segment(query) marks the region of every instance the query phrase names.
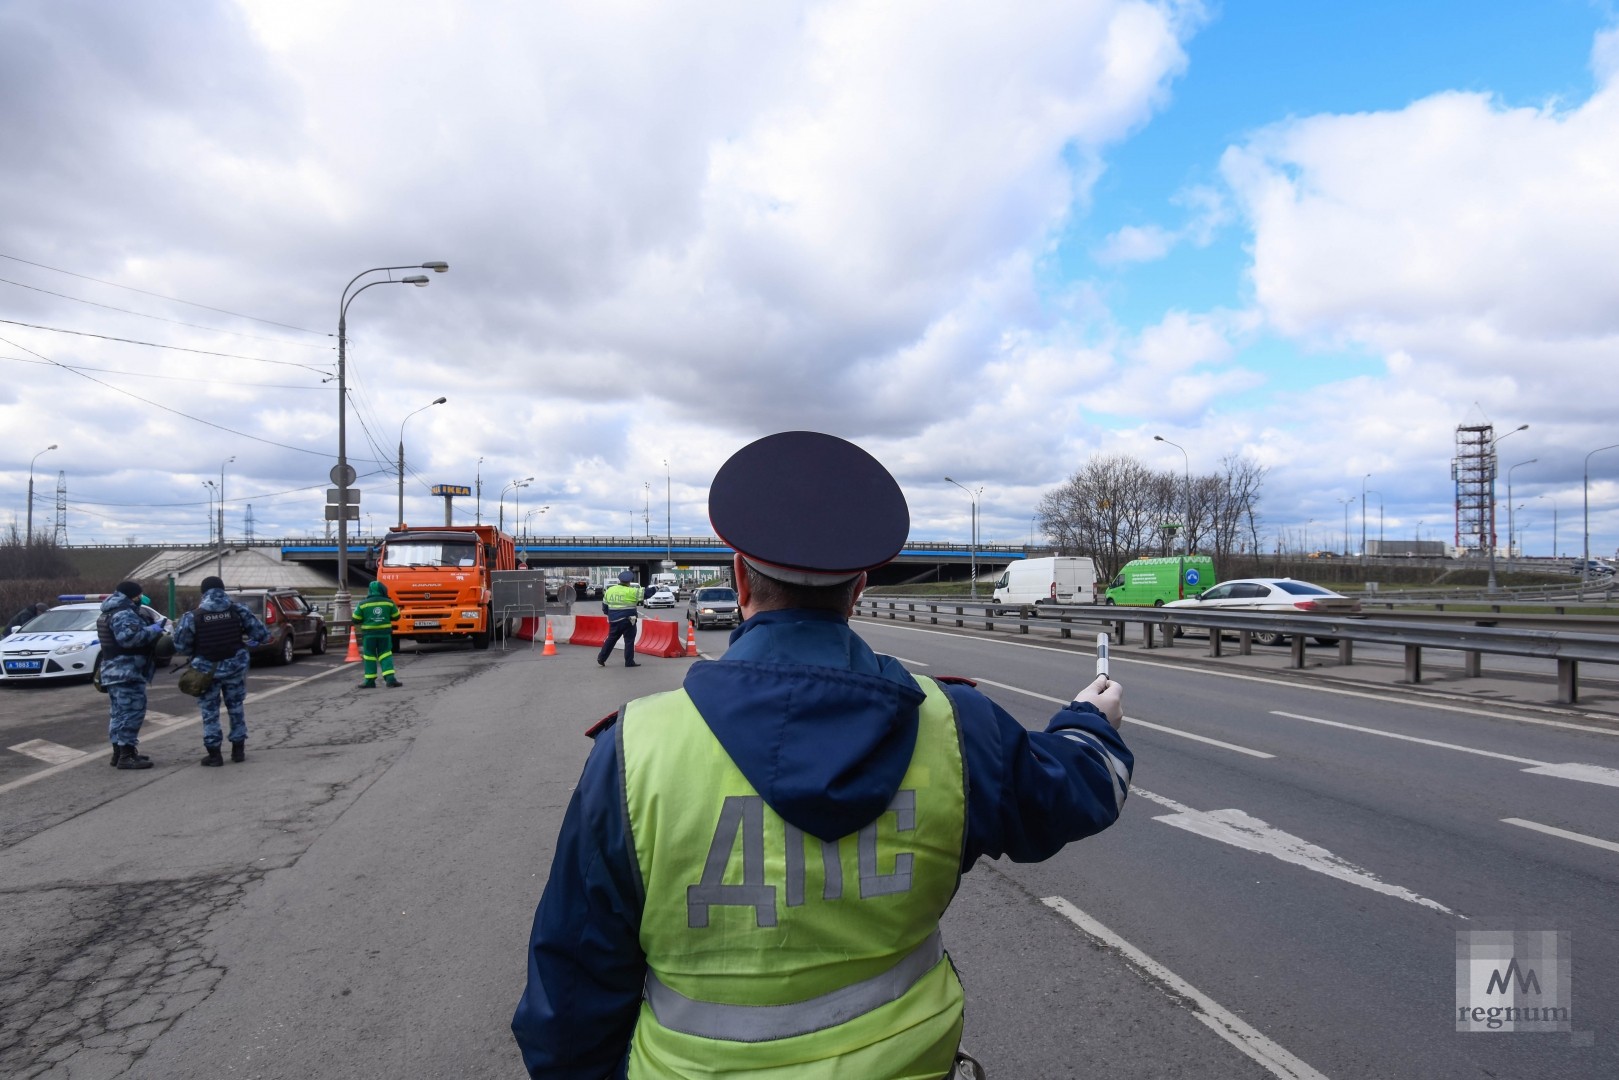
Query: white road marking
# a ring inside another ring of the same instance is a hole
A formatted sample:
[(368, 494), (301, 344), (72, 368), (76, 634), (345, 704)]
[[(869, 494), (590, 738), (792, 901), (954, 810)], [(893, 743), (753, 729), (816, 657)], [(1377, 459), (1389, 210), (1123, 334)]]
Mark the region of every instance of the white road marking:
[(88, 756), (88, 752), (41, 739), (33, 739), (8, 747), (8, 749), (52, 764), (60, 764)]
[(1095, 919), (1060, 896), (1042, 898), (1043, 903), (1072, 922), (1082, 931), (1106, 947), (1114, 949), (1149, 978), (1166, 986), (1193, 1005), (1193, 1015), (1223, 1039), (1282, 1080), (1327, 1080), (1326, 1076), (1292, 1054)]
[(1175, 810), (1176, 814), (1159, 816), (1153, 819), (1226, 844), (1270, 856), (1379, 893), (1397, 898), (1447, 914), (1456, 915), (1451, 909), (1401, 887), (1385, 883), (1368, 871), (1344, 860), (1325, 849), (1275, 827), (1238, 809), (1200, 811), (1155, 793), (1135, 788), (1132, 793)]
[[(5, 784), (0, 784), (0, 796), (12, 791), (94, 760), (97, 755), (87, 753), (84, 757), (52, 766)], [(248, 695), (246, 701), (250, 703), (301, 685), (348, 670), (346, 663), (338, 665), (288, 684)], [(148, 712), (147, 719), (166, 725), (144, 737), (142, 741), (147, 742), (173, 731), (182, 729), (181, 721), (190, 717), (170, 717), (165, 714)]]
[[(1222, 748), (1261, 759), (1272, 759), (1275, 755), (1204, 736), (1126, 716), (1124, 722)], [(979, 683), (1022, 694), (1059, 705), (1066, 705), (1069, 701), (985, 678), (974, 677), (973, 681)]]
[[(1110, 654), (1112, 660), (1165, 670), (1205, 675), (1209, 677), (1255, 682), (1313, 692), (1464, 714), (1498, 720), (1503, 719), (1498, 708), (1485, 710), (1475, 706), (1449, 705), (1428, 699), (1348, 689), (1292, 680), (1283, 680), (1264, 676), (1163, 663), (1143, 659), (1113, 650)], [(1037, 645), (940, 630), (932, 630), (865, 617), (873, 626), (960, 639), (967, 636), (981, 643), (1083, 656), (1088, 655), (1077, 649)], [(1514, 714), (1509, 719), (1513, 722), (1570, 729), (1587, 733), (1619, 736), (1619, 728), (1604, 728), (1566, 721), (1546, 719)], [(1593, 718), (1612, 719), (1606, 716)]]
[(1619, 844), (1578, 833), (1518, 818), (1500, 819), (1505, 823), (1619, 853)]
[(920, 667), (928, 667), (932, 665), (918, 660), (895, 656), (891, 657), (905, 664)]
[(1270, 710), (1272, 715), (1394, 739), (1532, 766), (1523, 772), (1569, 779), (1619, 788), (1619, 770), (1601, 766), (1578, 763), (1552, 763), (1393, 732), (1277, 710)]

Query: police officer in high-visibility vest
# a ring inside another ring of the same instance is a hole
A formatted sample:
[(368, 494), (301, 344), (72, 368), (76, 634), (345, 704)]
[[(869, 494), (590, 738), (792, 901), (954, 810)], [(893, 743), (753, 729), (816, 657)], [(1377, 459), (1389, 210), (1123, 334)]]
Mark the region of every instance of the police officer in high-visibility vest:
[(644, 594), (631, 571), (625, 569), (618, 576), (618, 583), (606, 589), (603, 594), (602, 607), (609, 620), (609, 631), (596, 659), (598, 666), (604, 666), (621, 637), (625, 645), (625, 667), (640, 667), (635, 658), (635, 643), (637, 632), (638, 608)]
[(787, 432), (760, 439), (730, 457), (711, 484), (709, 505), (712, 527), (738, 553), (732, 564), (744, 619), (721, 660), (690, 665), (681, 689), (632, 701), (590, 731), (596, 739), (566, 813), (528, 948), (528, 982), (511, 1024), (531, 1077), (932, 1079), (956, 1075), (965, 994), (941, 942), (939, 923), (960, 878), (981, 855), (1037, 862), (1115, 822), (1126, 796), (1134, 757), (1119, 736), (1123, 691), (1101, 676), (1052, 717), (1044, 731), (1029, 731), (964, 680), (911, 675), (898, 660), (873, 652), (847, 622), (867, 574), (896, 556), (909, 532), (908, 510), (898, 484), (875, 458), (844, 440), (814, 432)]

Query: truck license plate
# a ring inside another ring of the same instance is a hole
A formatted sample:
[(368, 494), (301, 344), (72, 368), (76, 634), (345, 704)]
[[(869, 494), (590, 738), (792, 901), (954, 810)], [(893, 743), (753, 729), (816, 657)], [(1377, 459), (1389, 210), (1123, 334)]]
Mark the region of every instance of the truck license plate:
[(440, 620), (433, 620), (416, 620), (413, 625), (417, 628), (440, 628)]

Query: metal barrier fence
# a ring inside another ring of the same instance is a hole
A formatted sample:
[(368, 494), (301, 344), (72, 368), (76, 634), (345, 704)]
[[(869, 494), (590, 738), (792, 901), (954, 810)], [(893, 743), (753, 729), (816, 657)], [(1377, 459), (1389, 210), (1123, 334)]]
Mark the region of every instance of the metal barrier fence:
[(1536, 627), (1504, 627), (1477, 623), (1505, 621), (1506, 616), (1475, 616), (1467, 623), (1409, 618), (1375, 618), (1254, 612), (1087, 605), (1026, 607), (1014, 615), (997, 613), (1005, 607), (954, 601), (915, 601), (861, 597), (854, 614), (872, 618), (994, 630), (998, 624), (1025, 635), (1037, 628), (1071, 639), (1075, 625), (1107, 626), (1113, 642), (1126, 643), (1128, 625), (1138, 623), (1145, 648), (1173, 647), (1179, 629), (1207, 629), (1210, 656), (1223, 656), (1225, 632), (1235, 633), (1239, 655), (1251, 655), (1253, 642), (1271, 637), (1289, 640), (1293, 668), (1304, 668), (1306, 639), (1337, 645), (1339, 664), (1351, 665), (1355, 641), (1403, 647), (1406, 681), (1421, 683), (1423, 648), (1462, 652), (1464, 676), (1481, 676), (1483, 653), (1555, 660), (1560, 704), (1577, 704), (1579, 663), (1619, 664), (1619, 624), (1608, 634)]

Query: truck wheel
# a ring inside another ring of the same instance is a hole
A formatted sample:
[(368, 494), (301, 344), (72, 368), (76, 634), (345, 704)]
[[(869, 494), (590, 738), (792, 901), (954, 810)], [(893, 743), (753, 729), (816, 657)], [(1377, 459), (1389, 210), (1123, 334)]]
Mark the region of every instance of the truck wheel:
[[(471, 637), (472, 646), (474, 650), (488, 650), (492, 636), (489, 630), (479, 632), (475, 632)], [(492, 609), (485, 609), (485, 627), (489, 627), (493, 625)]]
[(1111, 597), (1107, 597), (1104, 601), (1104, 606), (1116, 606), (1116, 601)]
[(1155, 599), (1153, 606), (1158, 607), (1164, 606), (1164, 601), (1161, 599)]

